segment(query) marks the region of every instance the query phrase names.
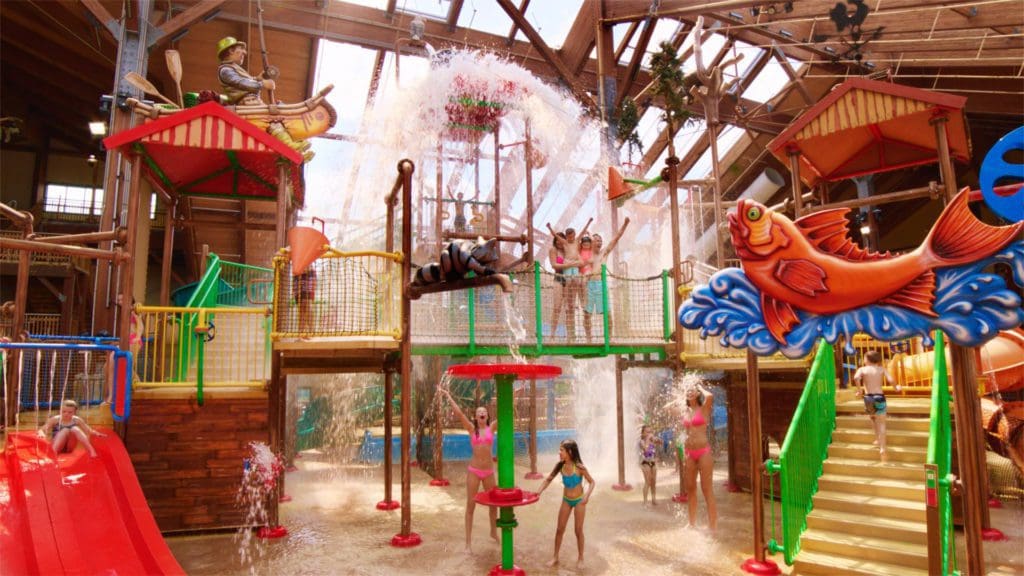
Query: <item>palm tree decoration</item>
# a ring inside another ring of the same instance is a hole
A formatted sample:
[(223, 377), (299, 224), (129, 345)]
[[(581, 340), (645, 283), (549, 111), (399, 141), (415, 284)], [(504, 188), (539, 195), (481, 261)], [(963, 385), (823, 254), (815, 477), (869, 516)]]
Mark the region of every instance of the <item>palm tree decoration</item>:
[(651, 56), (650, 64), (653, 81), (652, 93), (659, 100), (663, 110), (662, 119), (667, 125), (669, 141), (669, 156), (674, 157), (675, 153), (673, 141), (675, 132), (692, 118), (692, 113), (686, 108), (692, 101), (690, 89), (699, 82), (695, 74), (684, 75), (682, 69), (683, 63), (679, 58), (675, 47), (670, 41), (660, 43), (660, 50)]

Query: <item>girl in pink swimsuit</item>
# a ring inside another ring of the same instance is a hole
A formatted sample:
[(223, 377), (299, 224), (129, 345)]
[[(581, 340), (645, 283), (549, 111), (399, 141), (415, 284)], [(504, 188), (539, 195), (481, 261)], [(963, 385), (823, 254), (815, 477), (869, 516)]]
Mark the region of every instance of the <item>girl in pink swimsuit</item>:
[(709, 527), (713, 532), (717, 525), (717, 514), (715, 498), (713, 492), (713, 472), (714, 462), (708, 435), (708, 425), (711, 419), (713, 397), (711, 393), (697, 385), (686, 390), (685, 410), (680, 422), (686, 431), (684, 451), (686, 457), (685, 476), (686, 491), (690, 496), (688, 503), (689, 526), (695, 527), (698, 510), (698, 504), (696, 496), (697, 478), (699, 473), (701, 488), (708, 509)]
[[(472, 527), (476, 503), (474, 498), (481, 487), (486, 491), (492, 489), (496, 485), (492, 453), (497, 421), (491, 421), (488, 410), (484, 405), (476, 408), (472, 422), (464, 413), (446, 389), (439, 390), (447, 399), (469, 434), (472, 451), (472, 457), (467, 469), (467, 496), (465, 518), (465, 553), (471, 553)], [(498, 537), (496, 522), (498, 509), (488, 506), (490, 533), (491, 537), (497, 541)]]

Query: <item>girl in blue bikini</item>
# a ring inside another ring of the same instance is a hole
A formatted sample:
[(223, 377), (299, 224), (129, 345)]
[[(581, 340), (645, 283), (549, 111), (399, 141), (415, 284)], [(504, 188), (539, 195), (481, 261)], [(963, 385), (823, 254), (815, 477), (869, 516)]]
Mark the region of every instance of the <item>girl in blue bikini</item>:
[[(473, 520), (476, 503), (475, 496), (481, 486), (487, 491), (495, 487), (495, 478), (492, 451), (497, 421), (491, 421), (488, 410), (485, 406), (476, 407), (472, 422), (462, 411), (446, 389), (439, 389), (447, 399), (469, 434), (472, 451), (472, 457), (467, 469), (467, 500), (465, 516), (465, 553), (471, 553), (472, 531)], [(497, 508), (489, 507), (490, 536), (497, 541), (498, 537), (496, 522), (497, 518)]]
[[(578, 545), (578, 566), (582, 568), (584, 559), (584, 538), (583, 527), (586, 511), (586, 506), (595, 487), (595, 482), (581, 461), (577, 444), (572, 440), (565, 440), (560, 444), (559, 455), (560, 459), (550, 474), (541, 485), (538, 494), (542, 493), (560, 472), (561, 473), (564, 489), (562, 502), (560, 506), (554, 546), (554, 558), (546, 565), (555, 566), (559, 561), (559, 551), (570, 513), (575, 512), (574, 526)], [(582, 484), (585, 479), (589, 483), (585, 495)]]

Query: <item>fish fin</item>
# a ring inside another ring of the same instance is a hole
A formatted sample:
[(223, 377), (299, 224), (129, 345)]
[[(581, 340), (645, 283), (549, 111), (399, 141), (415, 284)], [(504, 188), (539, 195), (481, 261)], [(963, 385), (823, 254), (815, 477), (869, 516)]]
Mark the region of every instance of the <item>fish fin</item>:
[(800, 324), (800, 320), (790, 304), (778, 300), (768, 295), (762, 293), (761, 297), (762, 312), (765, 322), (766, 328), (779, 343), (786, 343), (785, 339), (789, 332), (796, 326)]
[(935, 273), (929, 269), (900, 290), (880, 300), (878, 304), (891, 304), (917, 312), (930, 317), (936, 317), (937, 315), (932, 308), (935, 297)]
[(823, 283), (827, 275), (824, 270), (819, 266), (810, 261), (802, 260), (779, 260), (773, 275), (785, 286), (799, 293), (812, 297), (819, 293), (827, 292), (829, 288)]
[(1024, 225), (1024, 221), (1005, 226), (991, 226), (981, 221), (970, 212), (968, 205), (968, 188), (963, 188), (946, 207), (932, 228), (925, 242), (926, 249), (939, 260), (940, 266), (954, 266), (976, 261), (991, 255), (1011, 242), (1020, 235)]
[(863, 249), (849, 238), (849, 222), (846, 217), (849, 209), (843, 208), (839, 208), (816, 212), (800, 218), (794, 222), (809, 241), (817, 248), (823, 252), (852, 261), (867, 261), (887, 259), (894, 257), (887, 252), (879, 253)]

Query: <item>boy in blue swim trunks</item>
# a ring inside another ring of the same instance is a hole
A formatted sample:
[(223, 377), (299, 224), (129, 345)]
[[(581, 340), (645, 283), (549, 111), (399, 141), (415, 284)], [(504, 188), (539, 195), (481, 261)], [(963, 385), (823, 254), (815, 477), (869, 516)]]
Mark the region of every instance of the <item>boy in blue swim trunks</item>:
[[(871, 418), (876, 438), (874, 444), (878, 446), (881, 462), (887, 462), (886, 437), (886, 412), (887, 406), (883, 388), (884, 383), (893, 384), (893, 378), (881, 364), (881, 354), (873, 349), (865, 354), (864, 365), (855, 372), (853, 380), (858, 387), (857, 394), (863, 397), (866, 412)], [(899, 385), (895, 389), (899, 391)]]

